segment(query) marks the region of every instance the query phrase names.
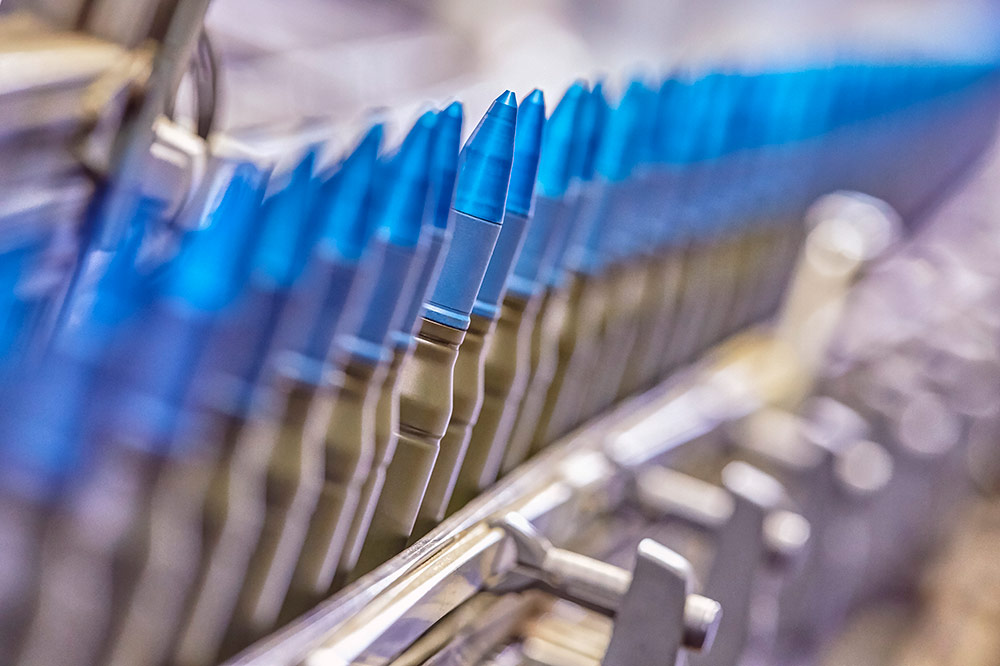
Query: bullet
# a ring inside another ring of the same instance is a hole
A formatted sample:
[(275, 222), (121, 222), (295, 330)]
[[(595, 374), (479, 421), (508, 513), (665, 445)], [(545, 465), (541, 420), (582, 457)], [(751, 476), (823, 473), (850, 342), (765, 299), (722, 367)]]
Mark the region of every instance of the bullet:
[(452, 411), (453, 373), (458, 350), (470, 323), (470, 314), (500, 230), (512, 162), (517, 107), (514, 94), (508, 90), (495, 100), (466, 144), (460, 156), (456, 190), (450, 223), (454, 234), (434, 290), (425, 305), (413, 355), (400, 372), (399, 439), (359, 562), (360, 569), (369, 570), (399, 552), (405, 545), (411, 533)]
[(593, 183), (597, 153), (607, 120), (608, 106), (603, 90), (603, 84), (599, 81), (581, 104), (575, 129), (571, 159), (573, 200), (567, 232), (560, 238), (551, 267), (545, 274), (545, 289), (541, 302), (539, 319), (533, 332), (531, 345), (532, 373), (518, 412), (501, 464), (500, 473), (505, 474), (522, 462), (531, 453), (531, 447), (550, 387), (557, 369), (560, 332), (564, 327), (569, 302), (567, 255), (574, 238), (581, 233), (581, 212), (592, 205), (597, 189)]
[[(92, 663), (98, 660), (116, 611), (113, 566), (131, 532), (147, 501), (141, 471), (157, 468), (151, 450), (163, 445), (163, 439), (125, 437), (128, 413), (117, 418), (112, 405), (120, 405), (108, 382), (104, 365), (120, 346), (121, 335), (138, 314), (149, 284), (136, 268), (142, 230), (163, 212), (163, 202), (145, 198), (128, 226), (130, 232), (116, 248), (108, 248), (90, 289), (73, 294), (80, 301), (66, 305), (79, 319), (62, 321), (32, 378), (9, 407), (14, 429), (13, 441), (27, 441), (44, 453), (75, 449), (84, 454), (79, 468), (46, 522), (31, 622), (23, 634), (18, 663), (33, 664)], [(52, 404), (60, 405), (53, 418)], [(121, 482), (108, 485), (109, 477)]]
[(678, 297), (685, 268), (685, 237), (678, 221), (685, 174), (681, 166), (670, 161), (671, 142), (675, 131), (675, 114), (685, 113), (684, 98), (680, 93), (681, 81), (669, 76), (661, 86), (657, 96), (655, 133), (652, 142), (654, 147), (653, 166), (650, 176), (655, 192), (648, 203), (659, 215), (653, 221), (655, 238), (652, 242), (654, 247), (649, 286), (642, 309), (645, 315), (635, 348), (629, 356), (618, 392), (618, 398), (622, 399), (652, 385), (660, 377), (659, 368), (676, 321)]
[(502, 227), (470, 315), (470, 326), (460, 347), (454, 373), (453, 411), (418, 515), (418, 522), (411, 539), (423, 535), (441, 521), (445, 516), (469, 442), (473, 424), (478, 420), (484, 392), (485, 350), (491, 342), (509, 276), (522, 246), (530, 220), (545, 114), (544, 95), (536, 88), (518, 107), (512, 167)]
[(398, 371), (412, 352), (420, 311), (439, 275), (444, 256), (451, 239), (449, 220), (457, 172), (463, 114), (461, 103), (453, 102), (438, 115), (434, 131), (431, 165), (429, 206), (427, 212), (429, 221), (427, 250), (419, 268), (407, 309), (398, 328), (392, 332), (392, 358), (380, 391), (376, 408), (375, 453), (371, 472), (363, 482), (357, 510), (352, 520), (332, 587), (338, 588), (350, 579), (366, 572), (357, 570), (357, 562), (385, 481), (386, 470), (395, 450), (398, 425)]
[[(190, 597), (184, 623), (176, 642), (174, 661), (179, 664), (197, 666), (216, 662), (224, 633), (230, 621), (251, 554), (256, 546), (265, 510), (264, 484), (270, 447), (263, 440), (256, 446), (242, 446), (242, 438), (248, 414), (239, 411), (206, 409), (204, 417), (214, 424), (206, 436), (217, 438), (221, 445), (203, 514), (204, 549), (194, 594)], [(310, 209), (318, 222), (316, 247), (288, 297), (282, 322), (277, 326), (273, 343), (283, 366), (306, 375), (321, 363), (356, 274), (359, 258), (367, 239), (365, 216), (367, 189), (357, 186), (355, 179), (370, 177), (371, 161), (344, 174), (342, 167), (323, 178)], [(370, 130), (355, 155), (372, 154), (372, 162), (382, 133), (380, 124)], [(340, 175), (347, 175), (349, 185), (341, 188)]]
[(678, 90), (687, 113), (679, 117), (670, 152), (670, 163), (683, 165), (684, 171), (685, 198), (680, 205), (681, 214), (677, 219), (687, 240), (685, 268), (676, 318), (677, 324), (664, 344), (659, 355), (659, 375), (664, 375), (671, 369), (691, 359), (694, 350), (701, 345), (700, 338), (711, 309), (717, 280), (714, 275), (715, 265), (711, 242), (710, 217), (714, 214), (698, 203), (707, 200), (706, 192), (712, 185), (713, 163), (706, 159), (705, 150), (713, 130), (715, 95), (715, 89), (719, 85), (720, 75), (711, 75), (686, 83)]
[[(271, 191), (259, 205), (257, 230), (242, 293), (212, 332), (197, 394), (192, 399), (205, 420), (205, 436), (221, 443), (204, 508), (206, 543), (211, 545), (198, 569), (209, 567), (209, 576), (221, 576), (239, 589), (247, 573), (247, 559), (258, 546), (270, 502), (278, 503), (287, 497), (264, 487), (269, 460), (276, 444), (266, 436), (280, 419), (287, 404), (275, 367), (275, 341), (283, 338), (280, 329), (289, 304), (296, 298), (295, 287), (304, 270), (319, 233), (321, 217), (310, 215), (319, 184), (314, 175), (315, 149), (310, 148), (291, 170), (271, 175), (267, 186)], [(219, 618), (213, 615), (211, 624), (199, 629), (201, 637), (216, 648), (220, 627), (215, 624)], [(218, 599), (219, 608), (233, 604), (233, 591)], [(237, 617), (226, 616), (226, 625), (244, 620), (236, 604)], [(281, 489), (294, 494), (294, 483)], [(222, 545), (231, 549), (223, 553)]]
[[(751, 204), (743, 198), (751, 189), (730, 187), (729, 197), (716, 197), (713, 206), (706, 208), (704, 221), (711, 258), (710, 287), (713, 293), (709, 304), (705, 306), (706, 315), (699, 333), (693, 336), (694, 345), (684, 351), (685, 360), (692, 360), (700, 352), (721, 340), (726, 333), (727, 319), (736, 304), (738, 279), (744, 260), (744, 221)], [(745, 182), (749, 180), (743, 155), (735, 149), (741, 138), (736, 113), (745, 103), (747, 89), (744, 83), (747, 79), (736, 74), (717, 75), (711, 113), (707, 118), (709, 130), (701, 157), (715, 173), (713, 181), (725, 183)]]
[[(157, 296), (129, 329), (119, 357), (107, 360), (112, 390), (110, 401), (116, 416), (114, 432), (131, 446), (144, 445), (138, 462), (151, 468), (143, 480), (147, 495), (115, 560), (118, 605), (102, 660), (109, 664), (160, 664), (168, 656), (185, 608), (186, 596), (197, 577), (202, 536), (201, 518), (215, 452), (209, 441), (197, 436), (186, 411), (187, 400), (212, 322), (236, 298), (241, 270), (240, 259), (252, 238), (249, 217), (255, 213), (245, 202), (253, 197), (258, 170), (249, 164), (238, 164), (233, 170), (221, 169), (203, 204), (195, 206), (189, 215), (204, 222), (183, 238), (181, 250), (166, 268)], [(212, 209), (219, 189), (223, 191), (217, 207)]]
[[(264, 499), (264, 507), (254, 509), (259, 531), (243, 575), (241, 588), (219, 654), (227, 657), (275, 627), (312, 513), (319, 499), (324, 479), (324, 437), (332, 403), (332, 378), (339, 369), (328, 364), (330, 339), (315, 342), (317, 358), (275, 349), (269, 355), (267, 392), (260, 395), (266, 401), (239, 438), (236, 448), (254, 455), (249, 471), (236, 471), (252, 478), (255, 496)], [(326, 216), (309, 215), (311, 200), (306, 197), (297, 216), (336, 225), (325, 243), (305, 247), (304, 271), (316, 253), (339, 255), (329, 237), (340, 237), (335, 228), (350, 232), (343, 242), (343, 251), (350, 256), (359, 252), (358, 243), (370, 234), (367, 230), (370, 195), (382, 129), (374, 126), (340, 167), (334, 194)], [(358, 300), (372, 289), (362, 274), (369, 258), (381, 265), (380, 245), (368, 242), (349, 289), (319, 284), (344, 300), (339, 312), (327, 316), (323, 334), (334, 337), (360, 325), (363, 309)], [(284, 311), (276, 323), (275, 340), (293, 339), (289, 334), (280, 332), (283, 327), (300, 325)], [(299, 284), (298, 275), (288, 286), (291, 294)]]
[(582, 401), (570, 420), (574, 425), (607, 409), (615, 400), (624, 374), (647, 315), (644, 305), (665, 297), (661, 291), (651, 295), (656, 244), (655, 227), (662, 210), (650, 203), (656, 185), (652, 180), (653, 147), (657, 94), (640, 79), (630, 85), (638, 99), (638, 114), (624, 159), (631, 173), (623, 184), (625, 204), (617, 215), (621, 229), (612, 242), (611, 259), (601, 279), (606, 293), (594, 355), (590, 364), (593, 381), (587, 386)]
[(0, 412), (0, 451), (3, 461), (0, 471), (0, 528), (5, 537), (0, 551), (0, 663), (13, 663), (23, 641), (38, 594), (44, 527), (66, 491), (66, 485), (79, 471), (83, 448), (74, 431), (82, 410), (83, 395), (74, 390), (90, 377), (87, 366), (67, 360), (51, 368), (47, 363), (30, 374), (24, 372), (24, 353), (34, 328), (36, 314), (31, 291), (25, 288), (37, 277), (43, 245), (40, 239), (31, 239), (0, 254), (0, 396), (5, 407)]
[[(93, 380), (93, 367), (82, 358), (62, 354), (46, 357), (30, 379), (21, 383), (19, 390), (9, 395), (0, 425), (4, 459), (0, 490), (6, 540), (2, 555), (0, 617), (4, 622), (0, 652), (4, 663), (18, 663), (19, 656), (28, 663), (42, 663), (49, 653), (63, 656), (71, 638), (84, 654), (94, 660), (99, 647), (98, 642), (109, 608), (106, 588), (90, 598), (78, 599), (66, 594), (91, 590), (92, 580), (58, 580), (59, 571), (74, 573), (80, 570), (68, 557), (76, 552), (70, 529), (72, 520), (83, 513), (67, 505), (75, 482), (83, 472), (89, 459), (91, 442), (78, 437), (89, 401), (87, 395)], [(65, 626), (58, 623), (65, 619), (77, 619), (75, 636), (50, 635)], [(98, 574), (108, 571), (97, 566)], [(99, 575), (98, 582), (109, 582)]]
[(623, 242), (624, 231), (617, 230), (614, 221), (627, 206), (625, 182), (633, 172), (629, 157), (642, 101), (641, 88), (631, 84), (616, 109), (611, 112), (596, 157), (594, 194), (581, 210), (579, 229), (567, 251), (566, 264), (568, 298), (566, 316), (558, 333), (557, 364), (531, 444), (532, 451), (536, 451), (572, 427), (584, 397), (587, 374), (592, 371), (596, 342), (600, 333), (601, 317), (607, 295), (599, 276), (613, 260)]
[(375, 243), (385, 242), (384, 258), (379, 272), (361, 276), (374, 287), (366, 297), (364, 318), (354, 334), (335, 336), (331, 355), (340, 372), (332, 393), (325, 435), (325, 476), (319, 500), (309, 521), (281, 617), (291, 619), (328, 595), (359, 502), (363, 481), (371, 474), (377, 447), (375, 440), (376, 406), (392, 356), (391, 333), (400, 326), (408, 308), (427, 246), (427, 234), (422, 234), (429, 184), (429, 163), (436, 115), (428, 110), (417, 122), (398, 152), (387, 165), (384, 188), (376, 202)]
[(487, 349), (484, 372), (484, 400), (457, 481), (449, 511), (454, 512), (495, 481), (520, 402), (530, 379), (532, 365), (531, 342), (544, 292), (544, 278), (556, 260), (557, 250), (571, 228), (569, 219), (573, 198), (569, 191), (571, 172), (571, 153), (581, 101), (587, 93), (584, 82), (575, 82), (566, 92), (542, 128), (542, 147), (537, 170), (535, 200), (523, 245), (508, 280), (499, 318)]

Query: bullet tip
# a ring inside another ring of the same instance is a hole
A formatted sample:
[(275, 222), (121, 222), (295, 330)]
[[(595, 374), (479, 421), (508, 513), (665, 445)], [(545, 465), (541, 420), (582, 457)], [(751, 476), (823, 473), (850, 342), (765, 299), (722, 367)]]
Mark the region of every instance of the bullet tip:
[(455, 119), (461, 119), (463, 116), (463, 107), (460, 101), (452, 101), (441, 113), (443, 116)]
[(587, 93), (587, 83), (578, 79), (566, 91), (546, 123), (542, 137), (543, 143), (537, 177), (537, 189), (544, 195), (550, 197), (558, 197), (564, 194), (568, 186), (570, 175), (571, 153), (581, 101)]
[(544, 97), (540, 90), (535, 89), (525, 100), (518, 110), (515, 136), (514, 155), (508, 190), (506, 207), (507, 211), (522, 215), (530, 214), (542, 140), (543, 127), (545, 123), (545, 108)]
[(496, 97), (495, 103), (516, 108), (517, 106), (517, 102), (515, 94), (511, 90), (507, 90), (497, 98)]
[(497, 223), (502, 221), (512, 162), (517, 111), (516, 100), (512, 92), (507, 91), (494, 101), (470, 137), (462, 151), (459, 164), (459, 173), (454, 205), (456, 210), (481, 219)]

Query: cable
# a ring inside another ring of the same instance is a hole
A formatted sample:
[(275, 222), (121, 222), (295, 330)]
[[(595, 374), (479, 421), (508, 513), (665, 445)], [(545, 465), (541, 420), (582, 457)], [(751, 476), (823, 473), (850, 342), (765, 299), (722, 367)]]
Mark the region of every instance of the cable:
[[(202, 30), (199, 36), (197, 47), (188, 69), (193, 84), (196, 133), (202, 138), (207, 139), (214, 124), (218, 103), (219, 62), (217, 54), (206, 31)], [(168, 100), (164, 113), (171, 119), (175, 118), (176, 91)]]

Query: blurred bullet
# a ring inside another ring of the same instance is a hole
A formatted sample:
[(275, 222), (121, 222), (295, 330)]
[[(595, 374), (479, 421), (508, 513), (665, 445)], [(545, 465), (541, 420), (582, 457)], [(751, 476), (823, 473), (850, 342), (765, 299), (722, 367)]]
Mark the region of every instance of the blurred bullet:
[(454, 373), (453, 411), (420, 509), (414, 537), (422, 536), (444, 518), (468, 446), (473, 424), (478, 420), (484, 392), (485, 350), (490, 343), (511, 270), (523, 243), (531, 211), (545, 116), (544, 95), (536, 89), (522, 103), (518, 109), (511, 174), (502, 227), (470, 315), (471, 324), (459, 350)]
[[(359, 501), (362, 483), (371, 474), (376, 453), (375, 433), (377, 400), (392, 356), (391, 332), (399, 328), (408, 308), (427, 243), (421, 241), (428, 192), (432, 137), (436, 121), (435, 113), (428, 111), (421, 116), (388, 166), (387, 181), (376, 205), (376, 242), (386, 243), (383, 262), (377, 275), (366, 276), (375, 286), (365, 299), (365, 313), (356, 333), (334, 337), (332, 355), (336, 366), (341, 370), (332, 392), (325, 433), (325, 474), (319, 499), (308, 521), (282, 616), (290, 619), (309, 608), (329, 593)], [(299, 515), (287, 515), (286, 522), (299, 520)]]
[(414, 282), (414, 287), (398, 328), (392, 332), (392, 356), (386, 376), (382, 383), (376, 411), (375, 438), (375, 453), (372, 472), (363, 482), (357, 510), (353, 518), (335, 578), (334, 587), (339, 587), (356, 573), (356, 565), (384, 484), (387, 467), (395, 451), (398, 426), (398, 370), (412, 352), (419, 314), (439, 273), (451, 236), (449, 221), (457, 171), (463, 113), (461, 103), (454, 102), (438, 114), (434, 130), (430, 178), (428, 246)]
[(435, 287), (425, 305), (413, 355), (400, 371), (399, 439), (359, 562), (360, 570), (370, 570), (402, 549), (410, 536), (452, 411), (453, 375), (458, 349), (470, 324), (470, 314), (500, 230), (512, 162), (517, 109), (515, 95), (508, 90), (495, 100), (467, 142), (460, 155), (455, 200), (451, 216), (453, 236)]
[[(545, 291), (543, 278), (556, 260), (558, 248), (571, 229), (570, 215), (573, 197), (568, 191), (571, 177), (571, 154), (579, 109), (587, 91), (584, 82), (575, 82), (566, 92), (542, 128), (540, 152), (535, 183), (536, 196), (533, 202), (522, 248), (507, 281), (499, 319), (487, 350), (484, 373), (484, 398), (459, 475), (449, 511), (456, 510), (494, 482), (524, 392), (539, 361), (532, 357), (532, 339)], [(519, 123), (518, 134), (523, 134)]]

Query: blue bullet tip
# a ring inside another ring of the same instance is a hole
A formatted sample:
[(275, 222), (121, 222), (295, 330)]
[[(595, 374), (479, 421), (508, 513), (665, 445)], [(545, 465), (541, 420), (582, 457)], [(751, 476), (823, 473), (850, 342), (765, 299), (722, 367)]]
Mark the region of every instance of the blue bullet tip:
[(262, 233), (257, 248), (255, 273), (258, 279), (271, 288), (288, 288), (298, 275), (310, 247), (312, 218), (308, 213), (314, 186), (319, 183), (312, 176), (318, 150), (312, 146), (287, 177), (277, 176), (278, 183), (284, 183), (262, 203), (260, 213), (264, 218)]
[(225, 183), (220, 173), (204, 196), (218, 200), (207, 207), (198, 206), (201, 219), (198, 228), (187, 235), (179, 254), (172, 263), (163, 291), (164, 295), (187, 303), (191, 306), (206, 311), (220, 309), (234, 298), (239, 289), (245, 255), (252, 246), (254, 229), (253, 218), (257, 213), (258, 195), (267, 175), (251, 163), (241, 163), (235, 167)]
[(598, 81), (588, 95), (581, 102), (573, 146), (571, 172), (573, 177), (583, 181), (592, 180), (595, 170), (596, 158), (599, 147), (602, 143), (609, 113), (608, 103), (604, 93), (604, 85), (602, 81)]
[(587, 93), (587, 84), (582, 81), (576, 81), (569, 87), (544, 125), (542, 136), (542, 149), (538, 167), (537, 184), (538, 191), (546, 196), (554, 198), (562, 196), (565, 192), (570, 180), (572, 163), (571, 158), (581, 102)]
[(524, 101), (518, 109), (513, 159), (506, 205), (506, 210), (523, 215), (528, 215), (531, 209), (541, 147), (542, 133), (545, 122), (545, 103), (543, 93), (536, 88)]
[(434, 131), (431, 164), (431, 191), (432, 203), (430, 211), (432, 225), (440, 229), (446, 229), (455, 189), (455, 182), (458, 165), (458, 158), (464, 114), (462, 104), (456, 100), (438, 114)]
[(499, 224), (502, 220), (512, 164), (517, 112), (516, 99), (512, 91), (505, 91), (492, 104), (468, 140), (459, 157), (459, 166), (454, 208), (458, 211), (474, 217)]
[(507, 90), (499, 96), (495, 101), (495, 104), (500, 104), (511, 107), (515, 109), (517, 108), (517, 102), (515, 94), (511, 90)]
[(439, 115), (461, 121), (463, 117), (463, 107), (460, 101), (454, 101), (446, 107)]
[(373, 176), (385, 128), (382, 123), (376, 123), (367, 130), (353, 151), (342, 162), (338, 171), (324, 183), (318, 204), (322, 221), (320, 248), (334, 248), (344, 258), (356, 260), (360, 255), (368, 238), (367, 212), (370, 201)]
[(659, 96), (658, 91), (654, 91), (644, 80), (638, 80), (641, 98), (639, 118), (633, 135), (631, 155), (632, 164), (646, 166), (654, 163), (657, 159), (656, 144), (656, 130)]
[(606, 130), (597, 155), (596, 169), (599, 174), (608, 180), (614, 182), (622, 181), (630, 175), (633, 165), (632, 155), (635, 144), (635, 132), (640, 119), (644, 99), (643, 86), (639, 81), (633, 81), (628, 87), (619, 104), (609, 116)]
[(393, 244), (410, 247), (415, 246), (419, 240), (429, 183), (429, 171), (428, 166), (431, 156), (432, 139), (436, 123), (436, 112), (428, 111), (421, 115), (408, 134), (398, 152), (392, 159), (390, 170), (391, 182), (384, 192), (379, 214), (380, 227), (388, 231), (389, 240)]

